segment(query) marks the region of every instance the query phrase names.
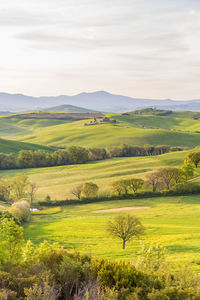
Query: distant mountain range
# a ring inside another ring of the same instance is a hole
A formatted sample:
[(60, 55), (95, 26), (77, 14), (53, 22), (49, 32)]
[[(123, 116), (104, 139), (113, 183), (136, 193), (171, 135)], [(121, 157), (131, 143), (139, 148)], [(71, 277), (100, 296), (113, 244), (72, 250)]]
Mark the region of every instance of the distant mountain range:
[(53, 108), (62, 112), (68, 110), (64, 110), (66, 105), (68, 106), (73, 106), (73, 110), (78, 109), (84, 110), (87, 110), (83, 112), (93, 111), (97, 111), (119, 113), (139, 109), (150, 107), (172, 110), (181, 110), (200, 111), (200, 100), (177, 101), (168, 99), (164, 100), (146, 99), (133, 98), (125, 96), (120, 95), (116, 95), (103, 91), (99, 91), (95, 92), (87, 93), (83, 93), (73, 96), (68, 96), (64, 95), (52, 97), (36, 97), (26, 96), (22, 94), (16, 94), (0, 93), (0, 112), (9, 111), (16, 112), (39, 111), (41, 110), (52, 111)]

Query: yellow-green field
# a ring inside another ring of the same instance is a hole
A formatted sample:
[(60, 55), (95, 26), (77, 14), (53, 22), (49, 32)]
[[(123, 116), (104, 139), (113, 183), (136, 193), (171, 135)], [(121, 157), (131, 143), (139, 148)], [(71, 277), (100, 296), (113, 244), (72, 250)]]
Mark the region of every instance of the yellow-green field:
[(166, 166), (183, 166), (184, 158), (187, 152), (185, 150), (180, 152), (173, 152), (158, 156), (146, 157), (124, 158), (119, 158), (79, 165), (74, 165), (54, 167), (33, 169), (14, 170), (6, 171), (0, 171), (0, 175), (4, 176), (8, 175), (11, 176), (17, 173), (24, 173), (28, 175), (31, 181), (36, 182), (39, 187), (37, 194), (37, 200), (42, 200), (48, 195), (50, 195), (52, 199), (61, 200), (72, 197), (70, 190), (75, 186), (82, 183), (90, 181), (95, 182), (99, 187), (101, 192), (106, 192), (109, 188), (109, 182), (117, 179), (129, 177), (139, 177), (143, 178), (147, 172), (149, 172), (156, 168)]
[[(195, 269), (199, 269), (200, 259), (200, 195), (195, 196), (171, 197), (149, 199), (123, 200), (90, 204), (63, 207), (61, 212), (55, 212), (38, 215), (32, 215), (31, 222), (25, 227), (25, 238), (38, 243), (45, 239), (54, 242), (58, 242), (64, 246), (67, 250), (76, 250), (85, 253), (109, 258), (120, 259), (134, 259), (138, 255), (140, 246), (140, 241), (136, 239), (128, 243), (126, 250), (122, 250), (121, 242), (108, 236), (105, 230), (108, 219), (113, 217), (120, 212), (93, 213), (97, 210), (126, 207), (145, 206), (149, 209), (128, 210), (127, 213), (135, 215), (139, 218), (146, 228), (146, 232), (142, 239), (145, 243), (155, 244), (159, 243), (167, 247), (170, 260), (180, 262), (192, 263)], [(121, 212), (126, 214), (126, 211)]]
[(112, 119), (118, 120), (116, 124), (105, 124), (90, 126), (84, 126), (85, 122), (89, 124), (90, 120), (82, 120), (78, 121), (51, 119), (23, 119), (23, 114), (21, 118), (16, 118), (13, 116), (0, 117), (0, 136), (5, 138), (45, 145), (63, 147), (63, 146), (78, 145), (86, 147), (109, 147), (125, 143), (133, 145), (142, 145), (149, 144), (153, 145), (166, 144), (170, 146), (184, 146), (193, 147), (199, 145), (200, 137), (200, 123), (199, 119), (194, 119), (194, 115), (189, 112), (181, 113), (176, 112), (171, 115), (162, 117), (158, 116), (144, 115), (140, 116), (134, 115), (107, 115)]
[[(57, 242), (61, 244), (67, 249), (114, 259), (135, 259), (139, 252), (139, 239), (128, 243), (125, 252), (121, 248), (121, 242), (111, 238), (106, 234), (105, 227), (108, 219), (126, 211), (112, 211), (96, 213), (93, 211), (100, 210), (144, 206), (149, 208), (127, 211), (129, 213), (138, 216), (146, 228), (146, 233), (142, 238), (145, 243), (155, 244), (159, 243), (167, 247), (170, 260), (181, 262), (191, 263), (196, 270), (200, 270), (200, 194), (195, 196), (167, 197), (147, 199), (127, 200), (120, 200), (80, 205), (74, 205), (62, 207), (46, 208), (40, 212), (32, 214), (31, 221), (25, 225), (25, 238), (38, 243), (45, 239), (51, 242)], [(118, 124), (107, 124), (91, 126), (83, 126), (90, 120), (71, 121), (67, 120), (27, 119), (17, 119), (13, 117), (0, 117), (0, 136), (10, 139), (10, 147), (5, 148), (6, 141), (2, 142), (0, 152), (17, 152), (17, 143), (22, 141), (34, 143), (40, 148), (40, 144), (48, 146), (62, 146), (79, 145), (87, 147), (108, 147), (125, 143), (135, 145), (142, 145), (149, 144), (153, 145), (166, 144), (170, 146), (187, 146), (191, 148), (200, 144), (200, 122), (193, 113), (182, 113), (178, 112), (166, 117), (154, 116), (115, 115), (108, 116), (117, 120)], [(38, 189), (35, 202), (42, 200), (48, 195), (54, 200), (63, 200), (67, 198), (72, 198), (70, 191), (74, 186), (86, 182), (91, 181), (97, 184), (101, 193), (105, 194), (109, 189), (109, 182), (118, 179), (130, 177), (144, 178), (146, 173), (160, 167), (171, 166), (182, 166), (187, 151), (173, 152), (158, 156), (150, 157), (118, 158), (78, 165), (31, 169), (0, 171), (0, 176), (12, 176), (18, 173), (24, 173), (28, 175), (31, 181), (37, 183)], [(199, 176), (199, 168), (195, 172), (195, 176)], [(22, 144), (18, 143), (20, 149)]]

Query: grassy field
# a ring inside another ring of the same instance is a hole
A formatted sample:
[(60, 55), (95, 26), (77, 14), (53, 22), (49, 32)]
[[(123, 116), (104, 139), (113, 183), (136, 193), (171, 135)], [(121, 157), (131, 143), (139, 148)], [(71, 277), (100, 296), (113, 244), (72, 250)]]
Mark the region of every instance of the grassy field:
[[(111, 212), (95, 213), (96, 210), (141, 206), (145, 206), (149, 209), (130, 210), (129, 213), (138, 216), (146, 228), (146, 232), (142, 239), (147, 243), (153, 244), (160, 243), (168, 248), (170, 260), (181, 262), (192, 263), (195, 269), (200, 271), (200, 196), (195, 196), (173, 197), (166, 197), (150, 199), (124, 200), (96, 203), (84, 205), (51, 208), (32, 215), (31, 220), (25, 227), (25, 238), (38, 243), (46, 239), (52, 242), (56, 241), (62, 244), (67, 249), (114, 259), (135, 259), (139, 253), (139, 240), (134, 240), (127, 244), (127, 248), (124, 252), (121, 248), (121, 242), (108, 236), (105, 231), (106, 221), (120, 212)], [(177, 112), (165, 117), (156, 116), (122, 115), (109, 115), (109, 117), (116, 119), (118, 123), (89, 126), (83, 126), (87, 121), (74, 121), (50, 119), (18, 119), (11, 117), (0, 117), (0, 137), (12, 139), (12, 141), (0, 140), (0, 152), (16, 152), (22, 149), (34, 149), (41, 148), (40, 144), (59, 146), (79, 145), (87, 147), (108, 147), (125, 143), (135, 145), (152, 144), (150, 145), (166, 144), (173, 146), (186, 146), (190, 147), (199, 146), (200, 136), (200, 121), (194, 119), (195, 115), (186, 112), (182, 113)], [(38, 187), (36, 201), (42, 200), (49, 194), (52, 200), (61, 200), (72, 197), (70, 190), (78, 184), (91, 181), (99, 185), (100, 192), (106, 193), (109, 188), (109, 182), (119, 178), (136, 177), (144, 178), (146, 173), (159, 167), (170, 166), (182, 166), (187, 151), (169, 153), (159, 156), (149, 157), (119, 158), (79, 165), (19, 170), (0, 171), (0, 176), (12, 176), (18, 173), (24, 173), (28, 175), (31, 181), (37, 183)], [(199, 169), (194, 171), (196, 176), (200, 174)], [(37, 144), (32, 146), (29, 142)]]
[(48, 214), (32, 215), (31, 222), (25, 227), (25, 238), (30, 239), (37, 244), (45, 239), (54, 242), (60, 242), (67, 250), (76, 250), (85, 253), (109, 258), (120, 259), (135, 259), (139, 253), (140, 249), (140, 244), (139, 240), (135, 239), (127, 244), (127, 249), (123, 252), (121, 242), (108, 236), (105, 230), (106, 224), (108, 220), (120, 212), (93, 213), (97, 210), (126, 207), (145, 206), (150, 207), (147, 209), (129, 210), (128, 213), (138, 216), (146, 229), (146, 232), (142, 239), (145, 243), (154, 244), (159, 243), (167, 247), (170, 260), (178, 262), (193, 263), (194, 268), (200, 270), (200, 196), (171, 197), (150, 199), (124, 200), (83, 205), (63, 207), (61, 212), (45, 212)]
[(85, 122), (89, 124), (90, 120), (73, 121), (66, 120), (46, 119), (19, 119), (12, 117), (0, 117), (0, 136), (7, 138), (16, 139), (22, 141), (46, 145), (63, 146), (78, 145), (88, 147), (109, 147), (125, 143), (135, 145), (143, 145), (147, 144), (156, 145), (166, 143), (170, 146), (186, 146), (193, 147), (199, 145), (200, 135), (200, 121), (195, 119), (189, 112), (184, 114), (176, 112), (171, 115), (163, 117), (159, 116), (144, 115), (140, 116), (136, 115), (107, 115), (111, 118), (117, 120), (118, 124), (105, 124), (90, 126), (84, 126)]
[(1, 139), (0, 137), (0, 153), (17, 153), (21, 150), (37, 150), (54, 151), (51, 148), (46, 146), (35, 144), (30, 143), (22, 142), (11, 140)]
[(46, 195), (50, 195), (52, 199), (60, 200), (67, 198), (71, 198), (70, 191), (73, 187), (79, 184), (90, 181), (95, 182), (99, 187), (101, 192), (106, 192), (109, 188), (109, 182), (118, 179), (129, 177), (138, 177), (143, 178), (147, 172), (151, 171), (156, 168), (164, 166), (180, 166), (183, 164), (184, 158), (187, 152), (185, 151), (173, 152), (158, 156), (149, 157), (119, 158), (79, 165), (74, 165), (54, 167), (46, 168), (0, 171), (0, 175), (3, 176), (7, 175), (11, 176), (17, 173), (24, 173), (28, 175), (31, 181), (36, 182), (39, 187), (37, 194), (37, 199), (40, 200), (44, 199)]

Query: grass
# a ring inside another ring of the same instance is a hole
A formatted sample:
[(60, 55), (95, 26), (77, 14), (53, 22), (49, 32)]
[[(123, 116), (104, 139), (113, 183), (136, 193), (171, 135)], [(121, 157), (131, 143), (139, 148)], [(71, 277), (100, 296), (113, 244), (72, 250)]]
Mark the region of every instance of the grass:
[(108, 236), (105, 230), (106, 224), (109, 219), (113, 217), (120, 212), (94, 213), (93, 211), (97, 210), (135, 206), (148, 206), (150, 209), (132, 210), (128, 211), (129, 214), (135, 215), (139, 218), (146, 229), (146, 232), (142, 239), (145, 243), (151, 244), (155, 244), (159, 243), (167, 247), (169, 255), (169, 259), (177, 262), (192, 263), (195, 269), (200, 269), (200, 199), (198, 195), (194, 196), (171, 197), (150, 199), (124, 200), (98, 203), (76, 206), (63, 207), (61, 212), (51, 215), (32, 215), (31, 222), (25, 227), (25, 238), (30, 239), (36, 243), (46, 240), (53, 242), (58, 242), (64, 246), (68, 250), (76, 250), (85, 253), (109, 258), (110, 259), (135, 259), (139, 253), (140, 249), (140, 242), (136, 239), (128, 243), (125, 251), (122, 250), (121, 242)]
[(3, 139), (0, 138), (0, 153), (17, 153), (21, 150), (38, 150), (52, 151), (54, 150), (49, 147), (45, 146), (36, 144), (22, 142), (9, 140)]
[(85, 122), (89, 124), (90, 120), (71, 121), (67, 120), (47, 119), (18, 119), (13, 116), (0, 117), (0, 136), (37, 144), (52, 145), (60, 147), (64, 146), (77, 145), (88, 147), (109, 147), (125, 143), (135, 145), (142, 145), (147, 144), (156, 145), (166, 143), (170, 146), (184, 146), (193, 147), (199, 145), (200, 129), (200, 120), (195, 120), (193, 115), (189, 112), (183, 114), (178, 112), (171, 115), (162, 117), (161, 116), (141, 115), (108, 115), (109, 117), (118, 121), (118, 124), (106, 124), (91, 126), (84, 126)]
[(24, 173), (28, 175), (31, 181), (36, 182), (39, 187), (37, 194), (37, 200), (43, 200), (48, 195), (50, 195), (51, 199), (62, 200), (68, 198), (72, 198), (70, 191), (73, 187), (79, 184), (90, 181), (96, 183), (99, 187), (101, 192), (106, 192), (109, 188), (109, 182), (118, 179), (129, 177), (135, 177), (144, 178), (146, 173), (155, 169), (156, 168), (164, 166), (180, 166), (183, 164), (184, 158), (187, 152), (185, 150), (180, 152), (173, 152), (158, 156), (148, 157), (122, 158), (118, 158), (102, 161), (95, 162), (79, 165), (74, 165), (54, 167), (46, 168), (0, 171), (0, 176), (5, 176), (7, 175), (12, 176), (18, 173)]
[[(139, 253), (139, 241), (135, 239), (128, 244), (125, 252), (121, 248), (121, 242), (112, 238), (106, 234), (105, 227), (108, 219), (116, 215), (116, 212), (98, 213), (92, 213), (96, 210), (135, 206), (148, 206), (150, 209), (132, 210), (127, 212), (138, 216), (146, 228), (146, 233), (143, 237), (144, 242), (152, 244), (160, 243), (168, 248), (170, 260), (179, 262), (192, 263), (195, 269), (200, 271), (200, 196), (169, 197), (114, 201), (46, 209), (32, 214), (31, 221), (25, 227), (25, 238), (38, 243), (45, 239), (51, 242), (58, 242), (69, 250), (76, 250), (86, 253), (114, 259), (135, 259)], [(42, 119), (18, 119), (11, 117), (0, 117), (0, 136), (6, 138), (13, 139), (13, 141), (0, 140), (1, 152), (16, 152), (26, 146), (33, 147), (29, 142), (35, 143), (34, 147), (40, 147), (39, 144), (60, 146), (79, 145), (87, 147), (108, 147), (125, 143), (136, 145), (153, 144), (151, 145), (166, 144), (173, 146), (186, 146), (191, 147), (199, 145), (200, 133), (196, 133), (200, 127), (200, 121), (193, 119), (194, 115), (186, 112), (182, 113), (177, 112), (167, 117), (153, 116), (145, 116), (109, 115), (118, 121), (117, 125), (108, 124), (93, 126), (84, 126), (85, 121), (74, 121)], [(0, 171), (0, 176), (12, 176), (18, 173), (24, 173), (28, 175), (30, 180), (38, 184), (37, 200), (43, 200), (48, 194), (53, 199), (62, 200), (67, 197), (71, 199), (70, 190), (74, 186), (87, 181), (91, 181), (98, 184), (101, 192), (106, 192), (109, 188), (109, 182), (116, 179), (131, 177), (137, 177), (144, 178), (146, 173), (159, 167), (170, 166), (181, 166), (187, 151), (170, 153), (159, 156), (130, 158), (119, 158), (79, 165), (32, 169)], [(195, 175), (199, 175), (199, 170), (195, 171)]]

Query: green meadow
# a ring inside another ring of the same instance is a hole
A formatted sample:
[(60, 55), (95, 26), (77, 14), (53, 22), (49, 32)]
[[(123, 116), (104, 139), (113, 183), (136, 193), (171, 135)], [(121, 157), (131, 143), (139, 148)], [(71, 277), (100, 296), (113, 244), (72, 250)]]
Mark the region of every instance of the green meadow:
[(52, 151), (54, 150), (49, 147), (38, 144), (29, 143), (12, 140), (9, 140), (0, 138), (0, 153), (7, 153), (5, 154), (12, 153), (17, 153), (21, 150), (39, 150)]
[(25, 239), (32, 239), (36, 244), (45, 239), (53, 242), (57, 242), (61, 244), (70, 251), (74, 250), (93, 255), (116, 259), (134, 260), (139, 255), (140, 249), (140, 242), (137, 238), (129, 242), (128, 241), (126, 250), (122, 250), (121, 241), (108, 236), (105, 229), (107, 221), (111, 218), (120, 213), (119, 211), (113, 212), (95, 212), (101, 210), (128, 207), (148, 207), (135, 210), (129, 210), (126, 212), (137, 216), (146, 228), (146, 232), (142, 238), (143, 242), (149, 244), (155, 244), (159, 243), (166, 246), (170, 260), (176, 262), (183, 262), (188, 264), (192, 264), (195, 269), (200, 270), (200, 197), (198, 196), (166, 197), (150, 199), (123, 200), (81, 205), (74, 205), (60, 208), (61, 210), (54, 208), (55, 212), (49, 209), (44, 210), (42, 214), (32, 215), (31, 221), (25, 228)]
[(23, 113), (21, 118), (15, 118), (15, 116), (8, 116), (0, 117), (0, 136), (5, 138), (37, 144), (42, 144), (48, 146), (56, 146), (60, 147), (73, 145), (77, 145), (87, 147), (109, 147), (125, 143), (133, 145), (143, 145), (147, 144), (156, 145), (166, 143), (170, 146), (184, 146), (193, 147), (199, 145), (200, 135), (200, 123), (198, 116), (189, 112), (184, 113), (176, 112), (168, 116), (144, 115), (136, 115), (132, 114), (128, 115), (121, 114), (107, 115), (108, 117), (117, 121), (117, 124), (102, 124), (91, 126), (84, 126), (85, 122), (89, 124), (90, 120), (82, 120), (76, 121), (52, 119), (27, 119), (23, 118)]
[[(170, 261), (191, 263), (195, 270), (200, 270), (200, 195), (194, 196), (166, 197), (147, 199), (109, 201), (89, 204), (50, 208), (45, 208), (39, 212), (32, 214), (30, 222), (25, 225), (25, 238), (37, 243), (46, 240), (60, 243), (70, 251), (74, 250), (89, 254), (115, 259), (135, 260), (140, 253), (140, 241), (136, 239), (128, 243), (125, 251), (122, 250), (121, 242), (108, 236), (105, 230), (107, 221), (117, 214), (126, 212), (138, 216), (147, 230), (142, 238), (145, 243), (155, 244), (159, 243), (167, 247)], [(74, 145), (89, 147), (109, 147), (125, 143), (133, 145), (142, 145), (149, 144), (153, 145), (166, 144), (170, 146), (186, 146), (190, 148), (199, 146), (200, 140), (200, 123), (198, 114), (183, 112), (177, 112), (165, 117), (151, 115), (108, 115), (109, 118), (117, 120), (117, 124), (105, 124), (90, 126), (83, 126), (91, 120), (81, 120), (77, 121), (50, 119), (18, 119), (13, 116), (5, 117), (0, 117), (0, 136), (4, 139), (0, 140), (1, 152), (7, 153), (12, 152), (17, 152), (21, 149), (44, 149), (51, 150), (50, 146), (56, 146), (60, 147)], [(70, 191), (73, 187), (82, 183), (92, 181), (98, 185), (101, 193), (105, 195), (109, 188), (109, 183), (114, 180), (131, 177), (145, 178), (147, 173), (160, 167), (173, 166), (182, 166), (187, 151), (167, 153), (159, 156), (124, 158), (116, 158), (79, 165), (73, 165), (44, 168), (0, 171), (0, 176), (13, 176), (17, 173), (23, 173), (28, 175), (30, 180), (38, 185), (35, 203), (42, 200), (48, 195), (54, 200), (62, 200), (72, 198)], [(116, 209), (126, 207), (147, 207), (132, 210), (120, 211), (94, 212), (100, 210)], [(200, 176), (199, 168), (195, 172), (195, 176)]]
[(172, 166), (183, 166), (184, 158), (187, 152), (185, 150), (180, 152), (172, 152), (158, 156), (146, 157), (122, 158), (109, 159), (104, 161), (98, 161), (85, 164), (54, 167), (31, 169), (0, 171), (0, 176), (12, 176), (18, 173), (24, 173), (28, 175), (31, 181), (36, 182), (39, 187), (37, 194), (37, 200), (43, 200), (48, 195), (50, 195), (51, 199), (60, 200), (68, 198), (72, 198), (70, 191), (73, 187), (79, 184), (90, 181), (96, 183), (99, 187), (101, 192), (106, 192), (109, 188), (109, 182), (118, 179), (130, 177), (135, 177), (144, 178), (146, 173), (151, 171), (159, 167)]

